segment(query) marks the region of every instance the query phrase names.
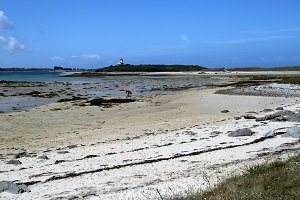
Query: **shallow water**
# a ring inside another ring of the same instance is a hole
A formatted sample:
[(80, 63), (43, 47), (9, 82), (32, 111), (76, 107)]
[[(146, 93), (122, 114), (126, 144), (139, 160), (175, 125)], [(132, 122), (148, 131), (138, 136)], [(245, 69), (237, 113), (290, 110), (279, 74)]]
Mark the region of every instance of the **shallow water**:
[[(0, 112), (9, 112), (19, 110), (24, 110), (54, 102), (61, 98), (71, 98), (74, 96), (83, 96), (88, 98), (107, 97), (125, 97), (125, 90), (130, 90), (133, 92), (133, 96), (144, 96), (166, 94), (170, 94), (180, 90), (191, 88), (199, 87), (218, 82), (217, 79), (194, 76), (142, 76), (138, 75), (132, 76), (112, 76), (97, 78), (73, 77), (64, 77), (61, 73), (55, 72), (0, 72), (0, 80), (13, 81), (21, 81), (21, 83), (17, 83), (14, 85), (5, 85), (3, 82), (0, 86), (0, 95), (2, 92), (4, 97), (0, 97)], [(52, 92), (57, 95), (53, 98), (49, 98), (33, 97), (25, 94), (35, 91), (42, 93), (43, 94)], [(22, 81), (31, 82), (31, 86), (26, 86)], [(33, 82), (43, 82), (46, 84), (38, 84)]]

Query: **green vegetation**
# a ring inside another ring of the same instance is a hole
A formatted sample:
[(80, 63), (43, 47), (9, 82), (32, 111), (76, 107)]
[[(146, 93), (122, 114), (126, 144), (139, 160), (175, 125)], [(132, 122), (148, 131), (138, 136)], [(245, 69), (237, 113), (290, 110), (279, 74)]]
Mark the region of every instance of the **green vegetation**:
[(256, 199), (265, 200), (300, 200), (300, 153), (299, 155), (292, 157), (286, 161), (277, 161), (267, 164), (256, 165), (248, 168), (243, 174), (232, 177), (226, 180), (217, 186), (205, 192), (201, 192), (184, 195), (186, 196), (171, 198), (174, 200), (201, 200), (205, 199), (210, 200), (236, 200), (240, 199), (247, 200), (252, 200)]
[(196, 65), (149, 65), (133, 65), (128, 64), (124, 65), (116, 65), (98, 69), (97, 68), (96, 72), (170, 72), (189, 71), (200, 71), (205, 69), (207, 68)]

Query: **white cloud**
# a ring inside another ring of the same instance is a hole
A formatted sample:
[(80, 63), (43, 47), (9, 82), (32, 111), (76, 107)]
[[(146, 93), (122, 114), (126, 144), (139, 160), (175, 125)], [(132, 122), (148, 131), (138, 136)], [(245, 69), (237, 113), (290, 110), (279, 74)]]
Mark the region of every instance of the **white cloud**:
[(15, 38), (10, 36), (11, 37), (8, 37), (0, 36), (0, 45), (2, 45), (4, 49), (8, 50), (10, 52), (14, 52), (23, 50), (27, 47), (25, 45), (20, 42)]
[(85, 54), (81, 56), (83, 57), (81, 58), (88, 59), (100, 59), (100, 56), (96, 54)]
[(93, 54), (91, 53), (89, 54), (84, 54), (77, 56), (79, 55), (75, 55), (71, 56), (71, 58), (75, 58), (88, 59), (92, 59), (97, 60), (101, 59), (101, 56), (97, 54)]
[(0, 10), (0, 30), (4, 30), (11, 29), (13, 28), (13, 24), (8, 18), (3, 11)]
[(191, 42), (191, 41), (187, 35), (183, 34), (181, 37), (181, 38), (185, 43), (190, 44)]
[(53, 56), (49, 58), (54, 61), (62, 61), (65, 59), (59, 56)]

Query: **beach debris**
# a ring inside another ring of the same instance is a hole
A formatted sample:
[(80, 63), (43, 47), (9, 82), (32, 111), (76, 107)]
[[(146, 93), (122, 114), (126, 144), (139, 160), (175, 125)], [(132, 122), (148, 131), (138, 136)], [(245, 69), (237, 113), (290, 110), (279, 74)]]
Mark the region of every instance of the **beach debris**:
[(18, 194), (26, 192), (31, 192), (31, 190), (24, 184), (17, 184), (10, 181), (0, 181), (0, 193), (6, 191), (14, 194)]
[(5, 164), (9, 164), (18, 165), (22, 164), (22, 162), (18, 160), (10, 160)]
[(228, 136), (233, 137), (245, 136), (249, 136), (253, 135), (254, 132), (250, 129), (248, 128), (241, 128), (243, 129), (238, 129), (234, 131), (229, 133)]
[(294, 138), (300, 138), (300, 127), (294, 126), (295, 127), (291, 127), (287, 129), (287, 131), (286, 135), (287, 135)]

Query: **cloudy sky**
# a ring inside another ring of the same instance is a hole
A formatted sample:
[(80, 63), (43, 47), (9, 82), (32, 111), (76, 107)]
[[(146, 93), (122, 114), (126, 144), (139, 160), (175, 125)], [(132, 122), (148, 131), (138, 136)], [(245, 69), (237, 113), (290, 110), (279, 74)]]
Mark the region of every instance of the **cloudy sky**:
[(119, 58), (123, 57), (126, 63), (141, 64), (155, 63), (170, 64), (196, 64), (208, 67), (277, 66), (294, 65), (300, 65), (300, 0), (173, 0), (72, 0), (0, 0), (0, 67), (50, 67), (57, 65), (68, 67), (77, 67), (96, 68), (118, 63)]

